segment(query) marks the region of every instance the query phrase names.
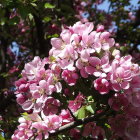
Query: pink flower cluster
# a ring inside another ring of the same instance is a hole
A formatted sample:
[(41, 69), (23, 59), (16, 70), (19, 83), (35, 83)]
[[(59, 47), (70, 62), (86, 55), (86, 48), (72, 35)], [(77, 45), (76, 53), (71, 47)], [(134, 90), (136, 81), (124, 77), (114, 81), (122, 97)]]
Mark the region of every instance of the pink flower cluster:
[[(128, 127), (133, 127), (136, 122), (139, 121), (140, 113), (139, 109), (140, 107), (140, 70), (139, 65), (132, 62), (132, 57), (129, 55), (121, 58), (120, 51), (114, 47), (115, 42), (110, 33), (104, 30), (102, 25), (98, 26), (96, 30), (93, 30), (94, 26), (91, 22), (84, 23), (78, 22), (72, 26), (63, 28), (60, 38), (52, 38), (51, 40), (52, 48), (49, 53), (49, 58), (40, 59), (37, 55), (33, 60), (33, 61), (26, 64), (22, 73), (22, 78), (15, 83), (17, 89), (16, 94), (18, 104), (20, 104), (25, 111), (30, 111), (31, 114), (27, 115), (28, 120), (20, 121), (20, 124), (12, 137), (13, 140), (28, 139), (36, 136), (38, 140), (42, 140), (43, 136), (48, 139), (50, 133), (54, 132), (61, 126), (74, 121), (70, 113), (74, 113), (84, 105), (86, 105), (86, 95), (82, 96), (82, 88), (75, 91), (68, 97), (63, 88), (69, 90), (79, 85), (79, 79), (91, 80), (93, 92), (96, 90), (102, 95), (113, 92), (113, 96), (109, 99), (108, 104), (116, 111), (122, 111), (126, 116), (122, 117), (131, 118), (124, 121), (130, 120), (128, 124), (125, 126), (126, 131)], [(104, 137), (104, 131), (94, 123), (92, 131), (91, 124), (85, 125), (85, 132), (87, 127), (90, 127), (90, 131), (82, 133), (85, 136), (92, 135), (93, 138), (100, 135)], [(117, 136), (124, 136), (124, 135), (117, 133), (117, 129), (113, 121), (119, 118), (116, 116), (110, 119), (110, 123), (113, 131), (115, 130)], [(134, 136), (132, 131), (128, 131), (125, 137), (130, 138)], [(69, 110), (62, 108), (66, 105)], [(48, 65), (48, 70), (44, 69), (46, 65)], [(28, 135), (27, 131), (30, 130)], [(74, 100), (73, 97), (77, 97)], [(62, 100), (66, 98), (66, 101)]]
[[(113, 137), (118, 137), (116, 138), (122, 137), (128, 140), (136, 140), (140, 139), (140, 135), (139, 131), (140, 125), (140, 84), (138, 80), (136, 85), (131, 87), (123, 93), (116, 93), (113, 97), (109, 99), (109, 104), (113, 110), (120, 112), (122, 112), (122, 114), (118, 114), (114, 117), (112, 117), (109, 119), (109, 123), (111, 126), (111, 130), (116, 133), (114, 133)], [(140, 78), (136, 77), (138, 78), (137, 80)]]

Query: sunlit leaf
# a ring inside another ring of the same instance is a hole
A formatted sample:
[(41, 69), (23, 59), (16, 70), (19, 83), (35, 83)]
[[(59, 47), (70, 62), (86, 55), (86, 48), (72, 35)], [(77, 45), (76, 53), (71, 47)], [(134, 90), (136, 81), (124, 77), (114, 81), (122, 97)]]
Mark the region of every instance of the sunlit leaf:
[(46, 17), (42, 20), (45, 22), (47, 22), (51, 21), (51, 18), (50, 17)]
[(0, 140), (5, 140), (5, 139), (0, 133)]
[(34, 3), (32, 3), (30, 4), (34, 7), (36, 7), (38, 6)]
[(55, 6), (49, 3), (45, 3), (44, 7), (47, 8), (51, 9), (55, 8)]
[(86, 110), (93, 114), (94, 114), (94, 110), (91, 105), (87, 105), (89, 106), (86, 106)]
[(85, 117), (86, 113), (85, 112), (85, 106), (82, 106), (78, 111), (78, 116), (77, 114), (78, 119), (86, 118)]

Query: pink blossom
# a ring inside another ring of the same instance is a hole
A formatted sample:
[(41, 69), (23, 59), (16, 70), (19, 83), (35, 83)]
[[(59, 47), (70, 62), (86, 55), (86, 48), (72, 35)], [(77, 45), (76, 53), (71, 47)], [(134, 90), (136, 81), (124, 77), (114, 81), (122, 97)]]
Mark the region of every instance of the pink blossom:
[(99, 32), (103, 32), (104, 30), (104, 26), (102, 25), (98, 25), (96, 31)]
[(140, 117), (140, 107), (136, 107), (131, 104), (130, 104), (124, 108), (124, 112), (129, 116), (132, 118), (136, 117)]
[(29, 84), (25, 78), (23, 78), (19, 79), (19, 80), (15, 82), (15, 86), (17, 87), (19, 93), (20, 92), (27, 92), (29, 88)]
[(117, 134), (117, 135), (121, 137), (124, 136), (125, 132), (125, 128), (127, 123), (128, 118), (124, 117), (126, 116), (119, 114), (121, 115), (116, 115), (115, 118), (111, 118), (109, 119), (109, 123), (111, 126), (111, 130)]
[(91, 47), (93, 45), (96, 32), (94, 32), (94, 31), (89, 34), (88, 30), (87, 32), (85, 31), (82, 36), (82, 44), (83, 42), (82, 46), (85, 47)]
[(40, 122), (35, 122), (32, 124), (32, 128), (36, 128), (37, 132), (38, 135), (37, 135), (36, 139), (38, 140), (42, 140), (43, 136), (42, 136), (43, 134), (45, 139), (47, 139), (49, 136), (49, 134), (47, 130), (48, 130), (48, 127), (47, 127), (45, 122), (43, 121), (38, 121)]
[[(110, 38), (110, 33), (108, 32), (104, 32), (100, 33), (102, 34), (98, 33), (95, 38), (95, 42), (99, 42), (97, 43), (96, 44), (94, 47), (96, 51), (97, 50), (97, 52), (101, 52), (100, 51), (101, 48), (106, 51), (108, 50), (112, 47), (114, 47), (112, 46), (116, 43), (115, 42), (113, 38)], [(99, 49), (96, 49), (97, 45), (98, 47)]]
[(33, 133), (31, 129), (30, 128), (30, 127), (32, 123), (33, 122), (29, 121), (23, 119), (22, 123), (21, 121), (19, 122), (21, 122), (19, 126), (18, 127), (18, 128), (12, 136), (12, 140), (24, 140), (22, 139), (27, 140), (34, 135), (33, 134)]
[(125, 131), (125, 135), (127, 136), (129, 140), (139, 140), (140, 138), (140, 132), (139, 134), (140, 126), (140, 120), (138, 119), (132, 119), (128, 121), (126, 125)]
[(96, 124), (92, 122), (90, 122), (86, 124), (84, 128), (83, 134), (82, 134), (84, 137), (92, 135), (90, 136), (93, 138), (103, 139), (105, 134), (104, 130), (100, 127), (98, 126), (96, 126)]
[(109, 82), (105, 79), (103, 78), (99, 78), (97, 79), (93, 82), (94, 84), (95, 89), (99, 91), (101, 95), (102, 94), (107, 94), (109, 92), (110, 88)]
[(97, 77), (101, 76), (101, 74), (105, 72), (106, 73), (110, 71), (111, 69), (110, 65), (109, 64), (109, 57), (107, 55), (103, 56), (100, 60), (98, 57), (91, 57), (89, 58), (89, 62), (94, 69), (93, 75)]
[(69, 109), (73, 112), (75, 112), (80, 108), (84, 101), (84, 96), (83, 95), (79, 93), (77, 97), (76, 96), (75, 100), (70, 100), (69, 102), (69, 106), (68, 104)]
[(62, 119), (62, 125), (68, 124), (69, 123), (73, 121), (73, 117), (71, 116), (69, 111), (67, 110), (65, 110), (63, 109), (60, 114), (60, 116)]
[(63, 69), (67, 69), (71, 71), (74, 71), (75, 69), (74, 65), (74, 61), (73, 60), (63, 59), (64, 60), (59, 60), (58, 62), (62, 70)]
[(60, 35), (63, 41), (67, 44), (71, 43), (70, 42), (71, 35), (71, 31), (67, 29), (64, 29), (61, 33)]
[(43, 109), (43, 112), (46, 116), (52, 114), (56, 114), (58, 112), (58, 108), (60, 105), (60, 101), (55, 99), (52, 97), (48, 97), (45, 103), (45, 105)]
[(21, 94), (18, 94), (16, 95), (17, 99), (16, 100), (18, 104), (22, 105), (27, 99), (27, 97), (26, 96)]
[(57, 49), (61, 49), (62, 44), (63, 44), (62, 40), (58, 38), (52, 38), (51, 41), (51, 45)]
[(140, 89), (138, 88), (133, 88), (135, 89), (132, 88), (130, 89), (128, 89), (125, 93), (129, 101), (132, 105), (136, 107), (140, 107)]
[(74, 32), (75, 33), (81, 35), (85, 32), (86, 32), (90, 33), (93, 29), (94, 27), (93, 23), (88, 22), (85, 24), (80, 23), (82, 22), (78, 22), (73, 25), (72, 29)]
[(136, 89), (140, 88), (140, 76), (138, 74), (136, 77), (135, 75), (132, 79), (132, 81), (130, 81), (131, 85), (132, 88), (136, 88)]
[(80, 139), (81, 135), (80, 134), (80, 130), (75, 128), (73, 129), (71, 129), (69, 133), (72, 138), (76, 139)]
[(75, 85), (78, 78), (78, 74), (76, 72), (67, 70), (64, 70), (62, 73), (62, 78), (71, 86)]
[(15, 66), (13, 66), (9, 71), (10, 74), (14, 74), (12, 73), (17, 72), (20, 70)]
[(52, 133), (56, 131), (55, 130), (59, 128), (62, 124), (62, 118), (60, 116), (54, 115), (50, 115), (45, 118), (45, 123), (48, 129), (48, 132)]
[(72, 46), (77, 47), (81, 46), (80, 45), (80, 44), (82, 37), (77, 34), (73, 34), (71, 37), (70, 43), (71, 41)]
[(122, 109), (127, 106), (128, 106), (129, 103), (125, 95), (124, 94), (116, 93), (116, 94), (112, 96), (114, 97), (111, 97), (108, 101), (108, 103), (113, 110), (118, 111), (121, 109)]
[(84, 137), (89, 136), (92, 132), (92, 131), (96, 125), (95, 123), (91, 122), (89, 123), (87, 123), (84, 127), (83, 134), (82, 134)]
[(26, 64), (25, 65), (24, 70), (22, 72), (23, 77), (26, 77), (30, 80), (34, 80), (35, 79), (37, 74), (40, 69), (44, 67), (45, 63), (42, 61), (41, 60), (38, 56), (34, 57), (34, 59), (32, 60), (33, 61)]
[(129, 80), (130, 82), (132, 78), (131, 75), (131, 71), (125, 69), (121, 67), (120, 67), (116, 68), (116, 69), (111, 76), (112, 88), (116, 91), (120, 91), (122, 89), (128, 89), (130, 86)]

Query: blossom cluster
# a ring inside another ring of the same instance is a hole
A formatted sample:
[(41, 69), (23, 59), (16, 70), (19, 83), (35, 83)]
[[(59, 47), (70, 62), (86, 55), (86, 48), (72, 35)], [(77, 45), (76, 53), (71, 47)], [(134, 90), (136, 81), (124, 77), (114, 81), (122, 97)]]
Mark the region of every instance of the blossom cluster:
[[(94, 30), (94, 24), (89, 22), (84, 23), (78, 22), (72, 26), (64, 27), (59, 38), (52, 38), (51, 41), (52, 48), (49, 53), (49, 57), (42, 59), (37, 56), (30, 62), (26, 64), (22, 73), (22, 78), (15, 83), (17, 89), (16, 94), (18, 104), (21, 105), (24, 111), (29, 112), (25, 116), (19, 119), (20, 124), (12, 137), (13, 140), (18, 140), (36, 138), (40, 140), (48, 138), (50, 133), (54, 133), (56, 131), (62, 126), (71, 122), (75, 121), (73, 117), (80, 108), (84, 107), (90, 103), (86, 100), (89, 95), (83, 92), (81, 88), (75, 89), (79, 84), (81, 84), (79, 79), (83, 79), (91, 82), (92, 94), (90, 95), (94, 97), (95, 92), (102, 96), (109, 95), (108, 104), (103, 105), (106, 106), (110, 105), (111, 109), (119, 113), (117, 116), (111, 116), (108, 121), (113, 132), (112, 137), (124, 137), (131, 140), (138, 139), (140, 138), (139, 132), (137, 132), (140, 125), (139, 121), (140, 115), (139, 109), (140, 107), (140, 72), (139, 65), (132, 62), (132, 57), (128, 55), (121, 58), (120, 51), (115, 48), (115, 42), (110, 33), (104, 30), (104, 26), (100, 25)], [(105, 137), (105, 133), (103, 129), (92, 122), (85, 125), (85, 128), (83, 132), (83, 136), (86, 137), (90, 136), (93, 138)], [(71, 136), (79, 132), (75, 130), (71, 130)], [(137, 125), (137, 130), (133, 131), (136, 123)], [(120, 120), (124, 123), (113, 123)], [(91, 128), (88, 132), (86, 128)], [(66, 98), (66, 101), (62, 100)], [(120, 127), (125, 129), (120, 129)], [(90, 116), (88, 115), (84, 117)]]

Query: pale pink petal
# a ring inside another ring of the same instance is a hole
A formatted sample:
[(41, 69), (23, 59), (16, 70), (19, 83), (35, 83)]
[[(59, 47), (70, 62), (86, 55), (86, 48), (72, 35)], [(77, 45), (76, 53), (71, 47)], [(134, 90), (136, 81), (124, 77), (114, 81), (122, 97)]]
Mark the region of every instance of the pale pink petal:
[(52, 38), (51, 41), (51, 45), (56, 48), (59, 49), (61, 48), (62, 44), (62, 40), (58, 38)]
[(55, 85), (56, 88), (56, 92), (61, 92), (62, 88), (62, 86), (60, 82), (57, 82)]
[(103, 45), (102, 43), (102, 49), (105, 50), (109, 50), (110, 48), (110, 47), (108, 43), (104, 43)]
[(33, 107), (34, 103), (30, 100), (25, 101), (22, 105), (22, 108), (25, 110), (29, 110)]
[(80, 73), (83, 78), (87, 78), (88, 76), (89, 75), (85, 72), (85, 68), (82, 68), (80, 71)]
[(82, 59), (78, 59), (76, 62), (76, 66), (78, 69), (82, 69), (84, 65), (81, 60)]
[(85, 70), (88, 74), (93, 74), (95, 72), (95, 68), (91, 66), (87, 66), (86, 65)]
[(115, 83), (113, 84), (112, 85), (113, 90), (118, 91), (122, 90), (121, 89), (119, 84)]
[(130, 85), (129, 82), (125, 81), (126, 82), (122, 82), (120, 86), (122, 87), (120, 88), (127, 89), (131, 86)]
[(89, 62), (92, 66), (96, 67), (96, 66), (101, 64), (101, 60), (97, 57), (91, 57), (89, 58)]

